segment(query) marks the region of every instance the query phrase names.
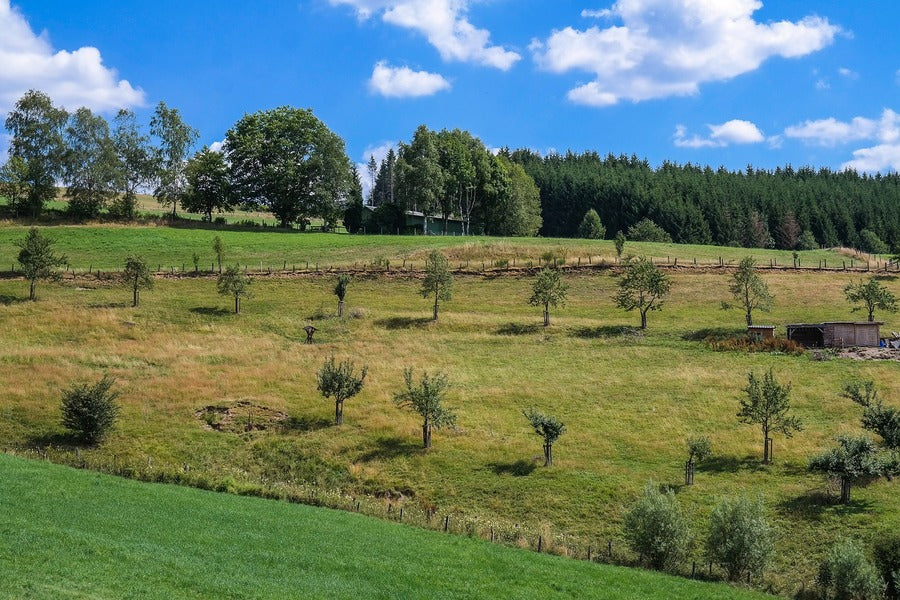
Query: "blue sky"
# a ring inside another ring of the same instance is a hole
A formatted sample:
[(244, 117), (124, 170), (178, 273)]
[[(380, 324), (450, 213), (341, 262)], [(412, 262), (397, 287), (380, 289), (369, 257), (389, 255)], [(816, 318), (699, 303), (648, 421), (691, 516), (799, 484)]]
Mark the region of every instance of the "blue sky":
[(359, 163), (399, 140), (409, 140), (416, 126), (468, 129), (489, 147), (528, 147), (541, 152), (575, 150), (636, 154), (656, 165), (666, 159), (739, 169), (750, 163), (768, 169), (785, 163), (887, 172), (900, 169), (900, 1), (880, 0), (866, 2), (777, 0), (392, 0), (215, 1), (0, 0), (0, 110), (5, 114), (25, 89), (42, 89), (70, 110), (84, 104), (111, 116), (120, 105), (134, 108), (145, 124), (160, 99), (181, 110), (186, 121), (201, 130), (201, 144), (215, 144), (243, 113), (285, 105), (308, 107), (346, 141), (349, 157)]

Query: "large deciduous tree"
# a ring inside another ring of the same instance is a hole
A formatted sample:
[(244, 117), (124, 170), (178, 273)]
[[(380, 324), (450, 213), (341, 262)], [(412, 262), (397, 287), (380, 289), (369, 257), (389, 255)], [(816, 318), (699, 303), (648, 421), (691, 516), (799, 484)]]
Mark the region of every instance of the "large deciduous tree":
[(11, 137), (9, 156), (23, 161), (15, 167), (19, 173), (25, 173), (21, 181), (27, 185), (27, 199), (17, 207), (17, 212), (30, 214), (31, 218), (36, 218), (42, 210), (46, 200), (55, 198), (57, 178), (62, 174), (63, 158), (65, 147), (63, 135), (68, 116), (64, 109), (53, 106), (51, 98), (40, 91), (30, 90), (21, 97), (5, 120), (5, 126)]
[(671, 287), (670, 277), (643, 256), (636, 260), (629, 261), (618, 283), (619, 289), (613, 299), (617, 307), (621, 308), (627, 311), (638, 310), (641, 317), (641, 329), (647, 329), (647, 312), (661, 310), (665, 299), (669, 294)]
[(156, 172), (156, 160), (148, 137), (140, 132), (134, 112), (122, 108), (117, 114), (114, 120), (112, 135), (113, 146), (118, 159), (119, 176), (116, 180), (118, 196), (111, 204), (110, 211), (115, 217), (127, 220), (133, 219), (135, 215), (138, 190), (150, 184)]
[(234, 198), (231, 188), (228, 167), (221, 152), (212, 151), (206, 146), (189, 160), (185, 168), (186, 188), (182, 202), (182, 206), (188, 213), (202, 214), (207, 222), (211, 222), (213, 211), (221, 213), (234, 211)]
[(32, 301), (36, 300), (36, 281), (40, 279), (54, 279), (59, 278), (58, 267), (66, 264), (67, 260), (65, 256), (57, 255), (53, 250), (53, 241), (43, 236), (37, 228), (32, 227), (23, 239), (14, 243), (19, 248), (18, 261), (22, 268), (24, 276), (29, 282), (29, 299)]
[(790, 398), (791, 384), (779, 385), (771, 369), (760, 379), (752, 370), (748, 375), (748, 385), (744, 390), (747, 397), (740, 400), (740, 410), (737, 415), (742, 423), (760, 425), (764, 440), (763, 463), (771, 463), (771, 442), (770, 433), (781, 433), (790, 439), (795, 431), (801, 431), (803, 426), (800, 419), (790, 414)]
[(115, 195), (121, 175), (119, 161), (108, 123), (104, 117), (94, 114), (87, 108), (82, 107), (72, 114), (65, 132), (66, 150), (64, 156), (63, 180), (66, 186), (65, 196), (68, 200), (68, 214), (80, 219), (97, 217)]
[(21, 156), (11, 156), (0, 168), (0, 196), (5, 197), (8, 205), (14, 216), (20, 216), (20, 214), (27, 213), (29, 208), (28, 204), (31, 187), (28, 177), (28, 164)]
[(156, 158), (157, 162), (156, 177), (156, 185), (154, 195), (162, 206), (171, 206), (173, 220), (177, 214), (177, 208), (184, 195), (186, 186), (185, 175), (186, 162), (191, 150), (199, 135), (198, 131), (184, 122), (178, 108), (169, 108), (162, 100), (157, 106), (150, 122), (150, 132), (157, 141)]
[(433, 213), (439, 210), (444, 191), (444, 174), (441, 167), (436, 134), (423, 125), (419, 125), (410, 144), (401, 144), (397, 164), (398, 185), (397, 191), (407, 209), (421, 212), (425, 218), (425, 232), (427, 232), (427, 219)]
[(243, 201), (257, 205), (273, 213), (282, 227), (287, 228), (296, 223), (305, 228), (311, 217), (327, 217), (334, 214), (335, 208), (349, 197), (352, 179), (352, 167), (345, 152), (343, 140), (335, 134), (309, 110), (283, 106), (276, 109), (245, 115), (226, 133), (225, 154), (231, 168), (232, 181), (239, 196)]
[[(729, 291), (740, 308), (744, 309), (746, 324), (750, 327), (753, 323), (752, 317), (754, 309), (766, 312), (770, 311), (773, 303), (773, 298), (766, 283), (759, 274), (756, 268), (756, 260), (750, 255), (741, 260), (736, 271), (732, 275)], [(723, 308), (728, 309), (733, 308), (729, 303), (723, 303)]]
[(878, 281), (874, 275), (868, 281), (852, 282), (845, 286), (844, 291), (847, 301), (855, 305), (853, 311), (863, 310), (867, 312), (868, 321), (874, 321), (876, 310), (882, 310), (893, 313), (898, 311), (897, 297)]
[(456, 414), (444, 405), (444, 400), (450, 385), (446, 375), (441, 372), (431, 376), (425, 371), (419, 384), (413, 384), (413, 369), (407, 366), (404, 370), (404, 377), (405, 389), (394, 395), (394, 401), (398, 406), (408, 408), (421, 416), (423, 420), (422, 429), (424, 448), (429, 449), (432, 444), (432, 431), (447, 426), (453, 426), (456, 421)]

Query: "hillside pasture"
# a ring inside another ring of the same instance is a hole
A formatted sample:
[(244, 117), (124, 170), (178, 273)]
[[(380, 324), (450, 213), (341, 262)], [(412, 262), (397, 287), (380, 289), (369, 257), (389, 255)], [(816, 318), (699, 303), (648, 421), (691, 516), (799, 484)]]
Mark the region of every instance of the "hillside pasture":
[[(179, 470), (183, 464), (230, 489), (248, 485), (306, 485), (422, 510), (541, 533), (563, 553), (612, 544), (619, 559), (631, 562), (621, 537), (622, 516), (649, 479), (674, 489), (698, 536), (718, 498), (743, 493), (762, 496), (778, 531), (776, 564), (766, 580), (782, 594), (810, 587), (819, 558), (843, 534), (870, 540), (883, 530), (900, 527), (900, 502), (895, 483), (882, 481), (854, 490), (851, 506), (838, 506), (827, 482), (806, 472), (807, 458), (832, 444), (834, 435), (859, 431), (860, 408), (838, 396), (843, 380), (873, 378), (889, 404), (900, 398), (897, 363), (710, 350), (703, 338), (742, 333), (742, 314), (718, 308), (727, 297), (727, 276), (719, 272), (674, 272), (672, 296), (663, 311), (650, 313), (648, 332), (637, 331), (638, 317), (613, 308), (614, 272), (570, 275), (568, 304), (552, 313), (553, 326), (542, 328), (540, 310), (527, 306), (531, 276), (457, 277), (452, 300), (443, 304), (439, 322), (430, 322), (430, 304), (418, 294), (418, 280), (394, 273), (355, 278), (349, 287), (345, 320), (336, 319), (333, 276), (256, 277), (241, 315), (231, 315), (229, 300), (216, 295), (213, 278), (161, 279), (133, 310), (126, 289), (87, 278), (39, 286), (37, 303), (24, 302), (25, 283), (12, 279), (0, 281), (0, 352), (6, 392), (0, 411), (0, 439), (10, 446), (71, 446), (59, 423), (59, 397), (64, 387), (108, 374), (117, 379), (123, 407), (120, 423), (106, 444), (84, 454), (141, 466), (151, 456), (154, 468)], [(764, 274), (776, 299), (773, 313), (757, 315), (757, 322), (776, 324), (857, 318), (843, 299), (843, 286), (857, 274), (773, 272)], [(739, 424), (735, 415), (748, 372), (769, 370), (793, 386), (793, 406), (806, 428), (791, 439), (775, 436), (774, 466), (761, 465), (762, 441), (758, 428)], [(421, 423), (393, 403), (405, 367), (447, 373), (453, 385), (447, 402), (460, 414), (456, 429), (436, 431), (432, 451), (421, 450)], [(330, 425), (334, 406), (316, 393), (315, 372), (329, 355), (370, 366), (365, 389), (346, 404), (344, 426)], [(521, 413), (530, 407), (556, 415), (568, 428), (554, 448), (554, 467), (541, 467), (541, 445)], [(219, 430), (208, 407), (235, 408), (243, 402), (288, 416), (275, 427), (254, 428), (252, 411), (231, 418), (246, 418), (248, 427)], [(693, 487), (683, 487), (685, 437), (705, 434), (712, 440), (713, 458), (698, 465)], [(883, 330), (900, 330), (898, 315), (878, 315), (888, 321)], [(304, 344), (307, 323), (318, 328), (314, 344)], [(882, 282), (900, 295), (900, 281), (889, 275)], [(122, 238), (156, 230), (122, 230)], [(368, 240), (353, 236), (334, 236), (334, 240)], [(703, 561), (699, 544), (693, 558)]]

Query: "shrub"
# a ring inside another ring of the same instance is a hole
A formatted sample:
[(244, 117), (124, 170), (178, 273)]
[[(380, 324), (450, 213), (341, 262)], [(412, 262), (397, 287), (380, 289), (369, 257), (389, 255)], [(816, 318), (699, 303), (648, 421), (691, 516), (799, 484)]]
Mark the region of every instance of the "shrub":
[(859, 232), (860, 249), (871, 254), (885, 254), (889, 252), (889, 248), (876, 233), (868, 229), (864, 229)]
[(83, 441), (90, 444), (98, 443), (109, 431), (113, 426), (118, 415), (119, 409), (115, 401), (119, 394), (111, 390), (114, 380), (104, 376), (100, 381), (93, 385), (84, 384), (74, 385), (64, 392), (62, 400), (62, 424)]
[(875, 563), (885, 584), (885, 597), (892, 600), (900, 599), (900, 532), (880, 537), (874, 548)]
[(627, 239), (634, 241), (657, 242), (671, 243), (672, 239), (669, 233), (668, 233), (649, 218), (645, 218), (630, 227), (627, 232)]
[(592, 208), (588, 210), (578, 228), (578, 236), (582, 238), (591, 239), (602, 239), (605, 235), (606, 230), (596, 210)]
[(820, 564), (816, 582), (821, 586), (823, 598), (841, 600), (861, 600), (881, 598), (885, 586), (877, 570), (865, 556), (861, 548), (853, 542), (848, 540), (844, 540), (836, 543), (828, 552), (825, 558)]
[(819, 248), (819, 245), (815, 237), (811, 231), (805, 230), (799, 237), (796, 245), (796, 249), (801, 251), (814, 250)]
[(649, 482), (645, 488), (643, 495), (626, 515), (624, 523), (626, 540), (633, 551), (639, 554), (648, 565), (657, 570), (672, 570), (687, 554), (690, 542), (690, 531), (672, 491), (661, 492), (653, 482)]
[(709, 560), (722, 568), (730, 581), (738, 581), (744, 574), (761, 573), (769, 562), (774, 551), (771, 529), (764, 515), (764, 509), (761, 499), (754, 502), (745, 497), (732, 499), (725, 498), (714, 509), (710, 517), (706, 543), (706, 552)]

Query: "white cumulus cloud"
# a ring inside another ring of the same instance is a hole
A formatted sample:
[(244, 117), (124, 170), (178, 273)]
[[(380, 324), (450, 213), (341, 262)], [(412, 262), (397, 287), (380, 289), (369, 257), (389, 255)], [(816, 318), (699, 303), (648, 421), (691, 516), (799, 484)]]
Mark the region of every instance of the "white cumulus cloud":
[(330, 0), (332, 5), (348, 5), (356, 10), (358, 18), (365, 20), (379, 13), (384, 22), (419, 32), (434, 46), (445, 61), (470, 62), (504, 70), (511, 68), (521, 57), (518, 53), (490, 43), (490, 31), (475, 27), (467, 18), (468, 6), (471, 0)]
[(723, 147), (734, 144), (750, 144), (763, 142), (766, 138), (754, 123), (744, 120), (734, 119), (718, 125), (712, 124), (707, 125), (710, 132), (706, 138), (695, 135), (687, 138), (687, 129), (682, 125), (676, 126), (674, 141), (675, 145), (679, 147), (695, 148), (712, 147)]
[(900, 170), (900, 114), (891, 109), (885, 108), (879, 118), (855, 117), (847, 121), (842, 121), (832, 117), (816, 120), (808, 120), (785, 129), (784, 136), (803, 141), (804, 143), (829, 147), (863, 141), (874, 142), (874, 145), (857, 149), (852, 152), (853, 158), (841, 164), (841, 169), (852, 169), (862, 172), (883, 172)]
[(752, 14), (763, 5), (759, 0), (618, 0), (607, 10), (583, 12), (585, 16), (607, 16), (617, 19), (621, 24), (603, 28), (595, 26), (582, 30), (570, 27), (555, 31), (544, 41), (536, 40), (530, 45), (537, 65), (551, 72), (583, 71), (594, 75), (594, 80), (570, 90), (568, 97), (573, 102), (595, 106), (608, 106), (624, 100), (639, 101), (670, 96), (696, 94), (701, 83), (726, 80), (757, 69), (765, 60), (777, 56), (788, 58), (805, 56), (830, 44), (840, 28), (817, 16), (808, 16), (797, 22), (784, 21), (765, 23), (755, 21)]
[(370, 90), (383, 96), (396, 98), (428, 96), (450, 88), (450, 84), (442, 75), (423, 71), (415, 71), (407, 67), (392, 67), (384, 61), (379, 61), (374, 67), (369, 83)]
[(19, 9), (10, 5), (10, 0), (0, 0), (0, 111), (5, 112), (11, 109), (19, 98), (30, 89), (38, 89), (48, 94), (54, 102), (70, 109), (86, 106), (94, 110), (103, 111), (143, 105), (145, 101), (144, 92), (139, 88), (134, 88), (127, 80), (119, 79), (117, 72), (105, 66), (99, 50), (93, 47), (83, 47), (73, 51), (55, 50), (51, 44), (47, 33), (35, 34)]

